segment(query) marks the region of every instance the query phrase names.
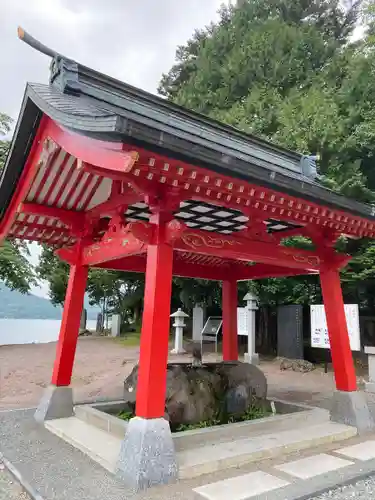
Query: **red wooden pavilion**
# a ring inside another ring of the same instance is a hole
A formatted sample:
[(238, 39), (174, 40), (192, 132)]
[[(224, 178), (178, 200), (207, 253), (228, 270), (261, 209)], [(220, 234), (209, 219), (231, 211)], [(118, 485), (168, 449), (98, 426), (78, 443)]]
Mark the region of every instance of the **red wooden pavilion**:
[[(223, 360), (237, 360), (237, 281), (304, 274), (320, 273), (338, 395), (336, 407), (345, 402), (345, 415), (332, 411), (335, 418), (357, 421), (354, 407), (359, 397), (346, 324), (339, 272), (350, 258), (335, 251), (334, 244), (341, 233), (353, 238), (375, 237), (375, 220), (373, 208), (329, 191), (316, 182), (315, 159), (285, 150), (187, 110), (81, 65), (47, 48), (20, 30), (20, 36), (40, 51), (52, 57), (50, 81), (48, 85), (28, 83), (11, 148), (0, 183), (0, 238), (16, 238), (51, 245), (71, 269), (51, 385), (35, 415), (40, 420), (72, 415), (73, 407), (70, 385), (88, 271), (90, 266), (147, 273), (135, 418), (125, 438), (118, 469), (127, 480), (141, 486), (169, 480), (177, 475), (171, 438), (163, 423), (170, 316), (171, 281), (173, 275), (219, 280), (223, 282)], [(284, 239), (294, 235), (311, 237), (315, 251), (305, 251), (283, 245)], [(150, 459), (153, 467), (144, 464)]]

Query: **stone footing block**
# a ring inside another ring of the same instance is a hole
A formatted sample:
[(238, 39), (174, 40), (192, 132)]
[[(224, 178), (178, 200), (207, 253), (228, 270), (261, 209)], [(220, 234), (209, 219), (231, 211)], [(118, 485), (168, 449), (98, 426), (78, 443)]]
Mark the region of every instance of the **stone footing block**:
[(147, 419), (136, 417), (129, 421), (125, 437), (122, 444), (117, 466), (116, 474), (128, 487), (137, 492), (156, 485), (171, 483), (178, 479), (178, 469), (173, 441), (170, 429), (169, 424), (164, 418), (152, 419)]
[(336, 391), (333, 396), (330, 417), (332, 421), (352, 426), (357, 428), (359, 434), (374, 431), (375, 427), (375, 423), (368, 406), (365, 393), (361, 391), (346, 392), (344, 391)]
[(73, 395), (71, 387), (59, 386), (52, 386), (47, 387), (41, 399), (34, 416), (35, 420), (41, 423), (45, 421), (60, 418), (66, 418), (73, 415)]
[(259, 365), (259, 355), (256, 353), (251, 354), (247, 353), (245, 353), (244, 356), (244, 362), (247, 363), (255, 365)]
[(178, 349), (175, 349), (175, 348), (170, 351), (171, 354), (186, 354), (186, 350), (182, 348)]
[(375, 393), (375, 382), (369, 381), (370, 382), (365, 382), (365, 390), (366, 392)]

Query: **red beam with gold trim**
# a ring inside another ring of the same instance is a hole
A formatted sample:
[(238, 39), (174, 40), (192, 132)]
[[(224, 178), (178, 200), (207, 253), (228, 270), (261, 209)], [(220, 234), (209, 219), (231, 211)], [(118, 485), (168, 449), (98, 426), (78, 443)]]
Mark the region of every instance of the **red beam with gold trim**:
[(118, 234), (107, 235), (99, 242), (93, 243), (83, 248), (82, 265), (87, 266), (96, 266), (105, 262), (110, 261), (128, 256), (135, 255), (146, 252), (147, 246), (144, 241), (138, 239), (125, 228), (125, 229)]
[(83, 228), (85, 221), (85, 214), (81, 212), (75, 212), (70, 210), (62, 209), (57, 207), (53, 207), (41, 204), (33, 203), (22, 203), (19, 208), (19, 212), (28, 215), (36, 215), (36, 216), (52, 218), (60, 220), (64, 224), (78, 228), (79, 227)]
[[(254, 261), (256, 262), (306, 271), (318, 271), (325, 258), (313, 252), (273, 244), (254, 240), (247, 239), (243, 237), (230, 235), (212, 235), (205, 231), (194, 230), (196, 231), (186, 230), (181, 236), (181, 238), (175, 242), (174, 247), (178, 250), (210, 255), (237, 260)], [(344, 266), (347, 261), (348, 257), (332, 253), (330, 261), (338, 267)]]
[[(324, 255), (312, 252), (260, 241), (253, 240), (236, 235), (214, 235), (204, 231), (186, 229), (179, 234), (177, 238), (171, 242), (176, 250), (219, 257), (225, 259), (245, 261), (252, 261), (269, 265), (310, 272), (318, 271), (326, 261), (337, 268), (344, 266), (349, 260), (348, 256), (339, 254), (330, 249), (325, 250)], [(106, 235), (103, 240), (86, 247), (84, 251), (84, 265), (96, 265), (146, 251), (148, 243), (152, 241), (153, 235), (153, 224), (143, 222), (131, 223), (119, 233), (111, 233)], [(170, 224), (174, 224), (177, 222), (172, 220)]]

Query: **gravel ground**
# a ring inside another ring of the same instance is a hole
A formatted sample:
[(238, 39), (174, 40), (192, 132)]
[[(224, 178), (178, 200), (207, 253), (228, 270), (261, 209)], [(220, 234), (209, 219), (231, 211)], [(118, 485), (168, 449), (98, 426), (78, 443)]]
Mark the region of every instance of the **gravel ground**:
[(361, 500), (369, 500), (375, 498), (375, 475), (370, 477), (353, 484), (344, 486), (336, 489), (330, 490), (320, 496), (314, 498), (309, 500), (323, 500), (327, 499), (338, 500), (346, 500), (350, 499)]
[[(35, 422), (32, 410), (24, 411), (0, 412), (0, 451), (13, 465), (30, 485), (46, 500), (129, 500), (131, 496), (124, 486), (112, 475), (85, 455), (60, 439)], [(8, 496), (0, 497), (0, 500), (14, 499)]]
[(20, 485), (14, 479), (4, 467), (1, 463), (0, 466), (0, 500), (30, 500), (30, 497), (25, 493)]

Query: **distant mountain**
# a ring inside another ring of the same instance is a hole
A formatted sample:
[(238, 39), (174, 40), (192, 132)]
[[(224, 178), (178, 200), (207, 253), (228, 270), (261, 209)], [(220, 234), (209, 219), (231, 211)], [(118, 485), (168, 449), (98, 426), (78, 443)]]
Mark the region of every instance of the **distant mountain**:
[[(48, 299), (31, 294), (25, 295), (17, 291), (13, 291), (3, 285), (0, 285), (0, 318), (23, 319), (61, 319), (62, 311), (62, 307), (55, 307)], [(99, 309), (89, 305), (87, 300), (85, 300), (85, 306), (88, 312), (88, 319), (96, 319)]]

